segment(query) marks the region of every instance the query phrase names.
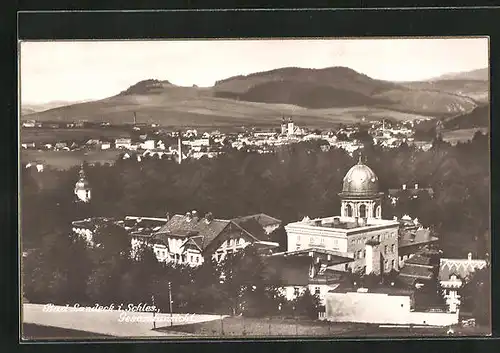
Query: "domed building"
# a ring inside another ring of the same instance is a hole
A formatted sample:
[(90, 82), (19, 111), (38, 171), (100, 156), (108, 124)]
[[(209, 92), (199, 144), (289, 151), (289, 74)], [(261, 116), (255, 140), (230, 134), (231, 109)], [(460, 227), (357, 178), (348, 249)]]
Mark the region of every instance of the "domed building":
[(381, 220), (381, 202), (383, 193), (379, 192), (379, 187), (378, 178), (371, 168), (363, 163), (360, 156), (358, 163), (351, 168), (344, 177), (342, 191), (339, 195), (341, 199), (341, 217), (377, 218)]
[[(291, 223), (285, 226), (287, 234), (287, 255), (304, 254), (315, 257), (319, 257), (314, 261), (318, 263), (323, 262), (323, 266), (333, 270), (373, 273), (377, 274), (399, 269), (398, 247), (398, 237), (399, 221), (382, 219), (381, 201), (384, 194), (379, 191), (379, 181), (377, 176), (370, 167), (364, 164), (360, 158), (358, 162), (348, 170), (343, 180), (342, 189), (339, 195), (341, 199), (341, 205), (340, 216), (333, 216), (321, 218), (312, 218), (306, 217), (301, 221)], [(334, 258), (343, 263), (332, 263)]]
[(84, 170), (82, 165), (80, 170), (79, 173), (79, 180), (76, 182), (74, 192), (77, 198), (77, 201), (85, 202), (86, 203), (90, 202), (91, 198), (91, 189), (89, 184), (86, 178)]

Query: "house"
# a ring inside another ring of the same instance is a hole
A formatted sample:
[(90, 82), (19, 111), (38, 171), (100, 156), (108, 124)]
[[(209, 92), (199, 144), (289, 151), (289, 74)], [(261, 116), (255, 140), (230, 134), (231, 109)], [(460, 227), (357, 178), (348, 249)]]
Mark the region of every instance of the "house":
[(67, 143), (63, 142), (57, 142), (54, 147), (55, 147), (56, 150), (60, 150), (63, 149), (68, 148)]
[(111, 148), (111, 143), (107, 142), (103, 142), (101, 145), (101, 150), (106, 150)]
[(132, 140), (129, 138), (119, 138), (115, 140), (115, 147), (118, 149), (122, 148), (126, 149), (130, 149), (132, 144)]
[(140, 144), (140, 148), (142, 149), (151, 150), (155, 148), (155, 141), (153, 140), (147, 140)]
[(300, 251), (292, 253), (278, 253), (263, 257), (265, 268), (265, 276), (275, 282), (280, 288), (281, 293), (289, 300), (294, 300), (308, 289), (313, 295), (317, 295), (321, 303), (325, 305), (325, 296), (328, 291), (337, 287), (345, 272), (333, 270), (329, 267), (341, 264), (352, 262), (352, 258), (345, 257), (341, 254), (320, 249), (310, 249), (306, 251)]
[(340, 322), (374, 324), (409, 325), (438, 326), (449, 326), (457, 324), (459, 321), (458, 313), (429, 311), (415, 311), (414, 304), (414, 291), (407, 289), (388, 286), (382, 286), (371, 288), (357, 288), (348, 284), (341, 284), (334, 289), (329, 291), (325, 296), (325, 313), (322, 319), (333, 322)]
[(406, 260), (423, 250), (429, 250), (436, 246), (439, 240), (438, 238), (433, 236), (430, 230), (416, 225), (411, 221), (405, 220), (404, 217), (400, 222), (400, 228), (398, 232), (398, 245), (399, 265), (403, 266)]
[(35, 121), (27, 121), (22, 123), (22, 127), (27, 128), (34, 128), (35, 126)]
[(431, 281), (436, 280), (436, 276), (439, 263), (437, 257), (439, 256), (439, 252), (421, 251), (421, 252), (413, 255), (408, 258), (400, 269), (399, 275), (399, 279), (410, 287), (414, 287), (418, 288), (423, 285), (427, 284)]
[(94, 236), (96, 232), (101, 227), (105, 225), (110, 223), (114, 223), (114, 219), (103, 217), (96, 217), (92, 218), (89, 218), (72, 222), (72, 229), (75, 234), (81, 237), (86, 240), (86, 241), (90, 246), (94, 246)]
[(271, 242), (264, 230), (256, 221), (250, 221), (238, 224), (232, 220), (216, 219), (209, 213), (202, 217), (194, 210), (183, 215), (175, 215), (159, 230), (154, 234), (153, 241), (164, 244), (168, 250), (167, 261), (195, 266), (208, 259), (222, 260), (228, 255), (241, 250), (250, 245), (266, 249), (278, 247), (279, 243)]
[(29, 142), (31, 143), (22, 143), (21, 146), (22, 148), (27, 149), (36, 148), (36, 146), (34, 142)]
[(441, 258), (439, 268), (439, 281), (444, 294), (445, 299), (450, 311), (454, 312), (458, 310), (461, 303), (459, 292), (463, 285), (467, 283), (471, 275), (477, 270), (483, 269), (488, 266), (487, 260), (479, 259), (472, 259), (472, 253), (469, 253), (467, 259), (457, 259)]

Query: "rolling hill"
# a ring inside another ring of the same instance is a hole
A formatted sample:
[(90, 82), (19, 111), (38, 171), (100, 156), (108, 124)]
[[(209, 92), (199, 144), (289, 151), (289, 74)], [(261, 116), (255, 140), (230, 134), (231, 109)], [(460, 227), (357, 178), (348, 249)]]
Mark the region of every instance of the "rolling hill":
[(275, 125), (283, 115), (293, 115), (297, 123), (318, 126), (359, 121), (361, 117), (371, 118), (413, 119), (425, 116), (438, 117), (449, 117), (472, 111), (478, 104), (468, 96), (458, 94), (453, 90), (446, 91), (444, 83), (432, 88), (424, 83), (398, 83), (376, 80), (345, 67), (333, 67), (322, 69), (285, 68), (241, 76), (232, 77), (217, 82), (213, 87), (206, 88), (177, 86), (169, 82), (152, 79), (141, 81), (114, 96), (100, 100), (68, 105), (30, 114), (24, 115), (23, 119), (67, 121), (83, 120), (92, 121), (108, 121), (114, 123), (132, 122), (134, 112), (139, 122), (155, 122), (167, 126), (184, 126)]

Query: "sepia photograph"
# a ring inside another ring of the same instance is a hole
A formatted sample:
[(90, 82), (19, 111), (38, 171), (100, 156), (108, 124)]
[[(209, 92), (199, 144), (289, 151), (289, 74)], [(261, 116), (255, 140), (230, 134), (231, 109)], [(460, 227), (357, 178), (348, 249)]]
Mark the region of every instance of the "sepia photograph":
[(370, 37), (348, 38), (19, 41), (19, 225), (20, 341), (136, 339), (271, 339), (389, 337), (474, 337), (491, 335), (490, 86), (489, 37)]

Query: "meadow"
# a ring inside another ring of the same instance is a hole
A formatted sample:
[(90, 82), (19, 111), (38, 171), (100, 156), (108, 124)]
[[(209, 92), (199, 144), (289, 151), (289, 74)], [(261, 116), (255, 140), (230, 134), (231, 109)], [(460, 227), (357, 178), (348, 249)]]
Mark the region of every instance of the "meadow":
[(477, 131), (481, 131), (483, 134), (488, 132), (488, 128), (474, 128), (470, 129), (464, 129), (452, 130), (443, 132), (443, 140), (452, 144), (455, 144), (459, 142), (461, 143), (466, 142), (472, 140), (472, 139), (474, 135)]
[(91, 139), (107, 138), (114, 139), (124, 137), (129, 137), (130, 133), (121, 129), (107, 128), (94, 129), (90, 128), (84, 128), (64, 129), (66, 128), (56, 129), (25, 128), (20, 131), (20, 137), (21, 143), (28, 143), (32, 142), (39, 143), (53, 143), (59, 141), (85, 141)]

